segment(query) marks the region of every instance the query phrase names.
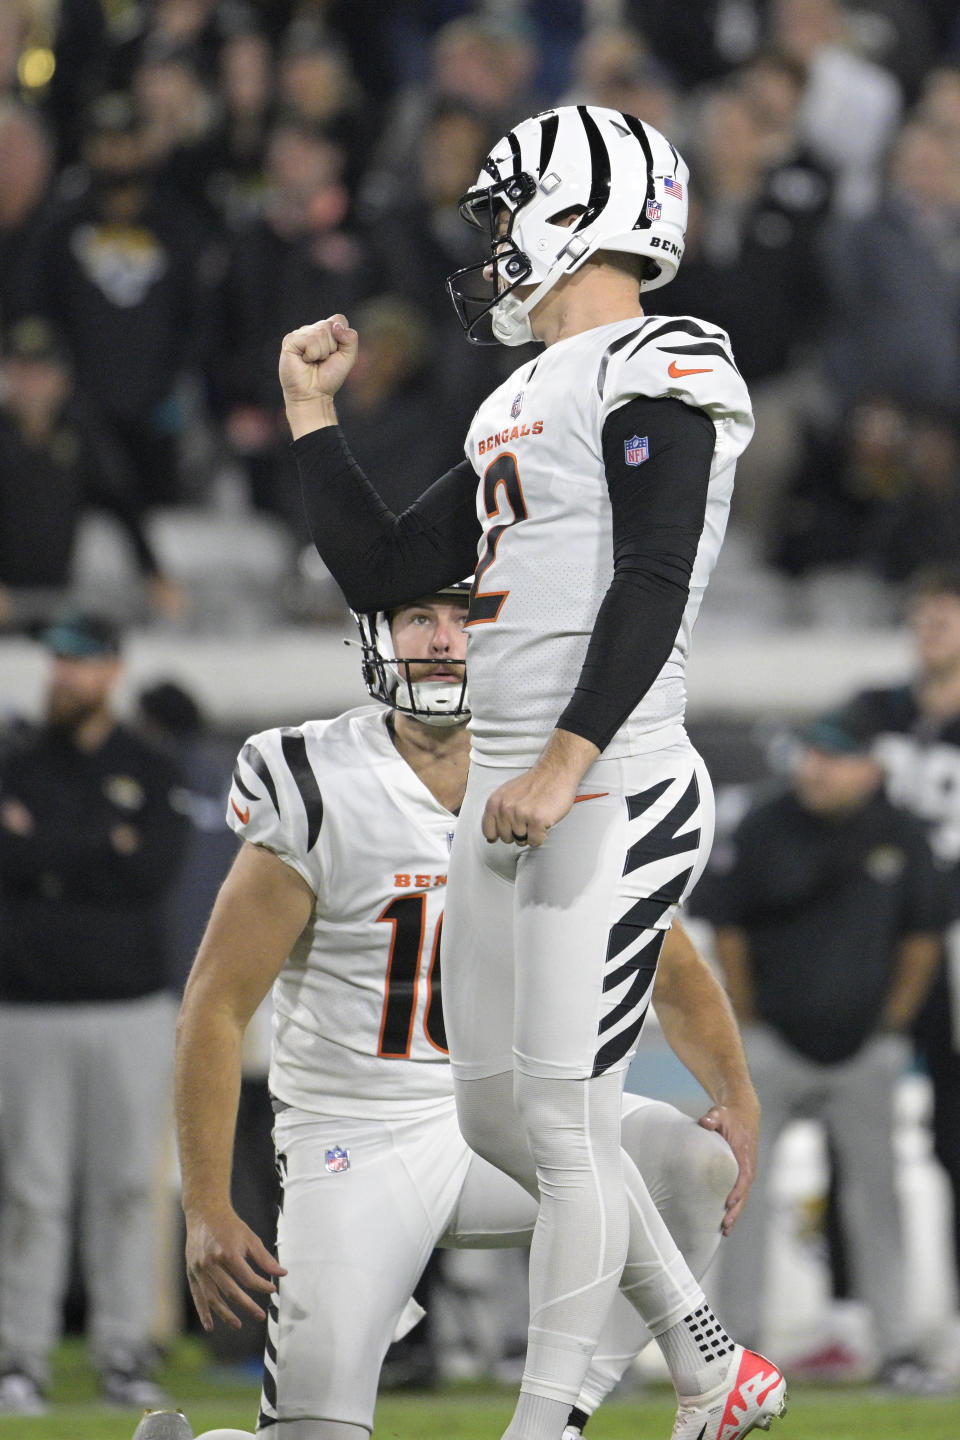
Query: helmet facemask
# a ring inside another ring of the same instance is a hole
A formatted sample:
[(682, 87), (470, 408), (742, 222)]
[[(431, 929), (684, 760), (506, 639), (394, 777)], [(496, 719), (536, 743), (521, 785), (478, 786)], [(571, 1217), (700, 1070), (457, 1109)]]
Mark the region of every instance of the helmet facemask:
[[(444, 657), (442, 663), (459, 677), (449, 681), (435, 680), (418, 681), (410, 679), (410, 666), (421, 666), (430, 662), (424, 657), (413, 658), (397, 656), (388, 611), (364, 613), (353, 612), (360, 634), (363, 679), (370, 697), (399, 713), (408, 715), (424, 724), (441, 728), (462, 725), (470, 718), (465, 660), (454, 660)], [(442, 596), (466, 596), (470, 587), (463, 583), (437, 593)]]

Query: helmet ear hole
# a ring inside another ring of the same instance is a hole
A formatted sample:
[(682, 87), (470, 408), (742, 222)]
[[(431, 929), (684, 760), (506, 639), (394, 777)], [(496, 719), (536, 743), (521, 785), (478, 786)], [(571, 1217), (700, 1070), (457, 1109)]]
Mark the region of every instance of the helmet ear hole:
[(557, 212), (548, 218), (545, 223), (566, 228), (572, 221), (580, 218), (586, 211), (586, 207), (582, 205), (574, 205)]

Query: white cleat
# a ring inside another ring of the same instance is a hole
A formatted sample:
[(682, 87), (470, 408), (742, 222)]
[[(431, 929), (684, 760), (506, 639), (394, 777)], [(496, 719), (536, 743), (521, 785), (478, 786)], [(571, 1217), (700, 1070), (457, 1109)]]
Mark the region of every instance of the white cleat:
[(182, 1411), (154, 1410), (146, 1410), (134, 1433), (133, 1440), (193, 1440), (194, 1434), (191, 1425)]
[(737, 1440), (754, 1430), (768, 1430), (772, 1420), (784, 1416), (787, 1406), (786, 1381), (779, 1369), (762, 1355), (737, 1345), (726, 1379), (712, 1390), (695, 1397), (679, 1397), (679, 1406), (671, 1440)]

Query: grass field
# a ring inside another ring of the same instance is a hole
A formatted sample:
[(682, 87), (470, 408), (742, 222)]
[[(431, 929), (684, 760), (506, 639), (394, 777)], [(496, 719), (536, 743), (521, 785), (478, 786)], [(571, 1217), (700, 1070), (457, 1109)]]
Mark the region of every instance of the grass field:
[[(794, 1387), (786, 1420), (774, 1424), (770, 1440), (932, 1440), (960, 1440), (960, 1398), (893, 1399), (863, 1387)], [(498, 1440), (512, 1410), (512, 1389), (458, 1384), (438, 1393), (385, 1395), (377, 1409), (376, 1440)], [(139, 1414), (106, 1409), (98, 1403), (96, 1383), (77, 1342), (67, 1342), (57, 1354), (50, 1415), (35, 1419), (0, 1417), (0, 1440), (131, 1440)], [(159, 1379), (188, 1416), (196, 1433), (219, 1425), (253, 1429), (258, 1395), (258, 1383), (210, 1369), (196, 1340), (180, 1344)], [(587, 1440), (668, 1440), (675, 1410), (667, 1388), (652, 1387), (648, 1397), (611, 1402), (591, 1422)]]

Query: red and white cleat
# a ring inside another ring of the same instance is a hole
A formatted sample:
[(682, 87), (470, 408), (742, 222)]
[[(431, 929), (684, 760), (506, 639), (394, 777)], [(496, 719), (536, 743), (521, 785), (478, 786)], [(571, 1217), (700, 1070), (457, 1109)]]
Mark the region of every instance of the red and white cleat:
[(785, 1415), (787, 1399), (785, 1378), (774, 1364), (761, 1355), (737, 1345), (726, 1379), (712, 1390), (695, 1397), (681, 1397), (671, 1440), (738, 1440), (755, 1429), (768, 1430), (772, 1419)]

